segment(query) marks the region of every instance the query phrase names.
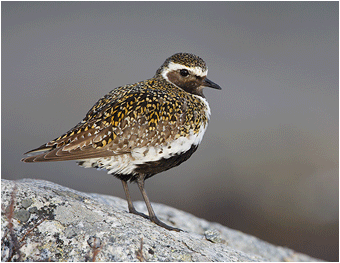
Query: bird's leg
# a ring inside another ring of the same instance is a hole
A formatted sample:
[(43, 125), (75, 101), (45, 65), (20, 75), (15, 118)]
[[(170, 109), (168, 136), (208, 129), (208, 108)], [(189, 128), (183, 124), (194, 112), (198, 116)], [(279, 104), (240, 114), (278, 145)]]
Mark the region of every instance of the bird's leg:
[(122, 182), (126, 197), (128, 204), (129, 213), (135, 214), (143, 217), (149, 219), (149, 216), (148, 216), (143, 213), (137, 211), (134, 206), (131, 199), (127, 183), (126, 181), (121, 180)]
[(174, 231), (182, 231), (181, 229), (175, 228), (168, 225), (162, 222), (157, 218), (153, 209), (150, 202), (146, 192), (144, 188), (144, 178), (145, 177), (141, 176), (137, 178), (137, 183), (142, 195), (147, 207), (149, 215), (149, 219), (154, 223), (166, 229)]

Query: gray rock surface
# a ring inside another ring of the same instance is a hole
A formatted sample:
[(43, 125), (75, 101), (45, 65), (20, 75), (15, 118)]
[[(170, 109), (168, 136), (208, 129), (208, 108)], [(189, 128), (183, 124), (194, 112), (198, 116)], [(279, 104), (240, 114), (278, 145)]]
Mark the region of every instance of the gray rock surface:
[[(28, 179), (17, 181), (2, 180), (1, 192), (2, 204), (1, 224), (2, 246), (1, 257), (2, 261), (12, 260), (29, 261), (93, 261), (158, 261), (315, 261), (317, 260), (287, 248), (275, 246), (249, 235), (228, 228), (217, 223), (213, 223), (176, 209), (159, 204), (153, 204), (156, 214), (166, 223), (182, 229), (184, 232), (175, 232), (164, 229), (141, 217), (128, 213), (126, 201), (117, 197), (79, 192), (47, 181)], [(146, 209), (143, 202), (135, 202), (136, 208), (146, 213)]]

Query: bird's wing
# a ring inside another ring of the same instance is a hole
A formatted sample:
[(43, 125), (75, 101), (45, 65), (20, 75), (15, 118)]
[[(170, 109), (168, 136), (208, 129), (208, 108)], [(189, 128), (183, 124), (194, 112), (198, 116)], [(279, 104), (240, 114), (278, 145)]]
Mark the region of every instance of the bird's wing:
[(59, 137), (37, 148), (26, 153), (27, 154), (37, 154), (22, 159), (23, 162), (42, 162), (51, 161), (80, 160), (84, 159), (106, 157), (128, 153), (136, 147), (141, 147), (160, 144), (175, 135), (174, 127), (183, 122), (182, 107), (168, 102), (159, 97), (156, 91), (145, 89), (132, 89), (125, 86), (114, 90), (99, 100), (90, 110), (82, 121), (71, 130)]

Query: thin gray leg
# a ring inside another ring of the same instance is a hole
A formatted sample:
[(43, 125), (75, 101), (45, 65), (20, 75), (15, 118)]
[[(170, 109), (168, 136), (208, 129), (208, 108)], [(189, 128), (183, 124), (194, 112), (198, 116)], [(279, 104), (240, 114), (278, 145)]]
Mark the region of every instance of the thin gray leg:
[(137, 183), (147, 207), (149, 213), (149, 217), (151, 221), (160, 226), (166, 229), (174, 231), (182, 231), (181, 229), (175, 228), (168, 225), (167, 225), (159, 220), (156, 216), (154, 211), (152, 207), (146, 192), (144, 188), (144, 176), (143, 178), (142, 176), (138, 178)]
[(131, 199), (127, 183), (126, 181), (121, 180), (122, 182), (126, 197), (128, 204), (128, 206), (129, 212), (143, 217), (149, 219), (149, 216), (148, 216), (143, 213), (137, 211), (134, 206)]

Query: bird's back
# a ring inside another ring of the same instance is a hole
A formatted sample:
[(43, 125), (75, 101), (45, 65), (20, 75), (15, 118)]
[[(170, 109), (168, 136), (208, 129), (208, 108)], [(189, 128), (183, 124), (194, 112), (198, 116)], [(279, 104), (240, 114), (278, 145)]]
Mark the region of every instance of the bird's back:
[[(93, 167), (107, 169), (110, 173), (132, 175), (143, 171), (149, 174), (154, 174), (178, 165), (189, 157), (196, 150), (206, 128), (210, 112), (209, 106), (204, 98), (185, 92), (177, 87), (157, 78), (116, 88), (99, 100), (88, 112), (83, 120), (65, 134), (29, 152), (39, 154), (22, 159), (26, 162), (33, 162), (78, 160), (80, 165), (87, 167)], [(167, 165), (159, 165), (159, 161), (167, 159)], [(189, 152), (181, 158), (177, 157), (185, 152)]]

